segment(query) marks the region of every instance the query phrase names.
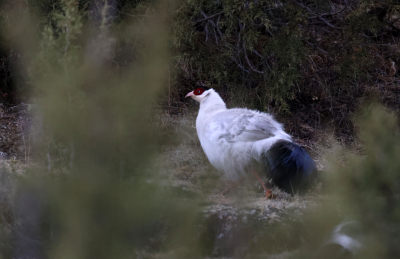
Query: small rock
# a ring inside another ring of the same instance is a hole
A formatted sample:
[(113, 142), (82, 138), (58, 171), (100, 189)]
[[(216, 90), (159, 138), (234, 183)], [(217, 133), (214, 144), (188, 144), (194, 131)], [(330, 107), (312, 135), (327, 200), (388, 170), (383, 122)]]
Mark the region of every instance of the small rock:
[(0, 151), (0, 159), (6, 159), (8, 157), (7, 153)]

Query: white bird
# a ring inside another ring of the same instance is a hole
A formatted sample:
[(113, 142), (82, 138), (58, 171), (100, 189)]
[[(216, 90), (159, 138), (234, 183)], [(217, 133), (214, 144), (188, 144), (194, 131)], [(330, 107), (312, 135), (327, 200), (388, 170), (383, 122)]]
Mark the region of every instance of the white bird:
[(267, 198), (271, 196), (271, 191), (267, 189), (264, 183), (259, 176), (257, 168), (262, 168), (263, 173), (272, 180), (273, 184), (290, 193), (300, 191), (310, 183), (314, 177), (315, 166), (314, 162), (304, 149), (292, 142), (291, 136), (285, 132), (281, 124), (276, 121), (270, 114), (242, 108), (236, 108), (228, 109), (219, 94), (213, 89), (198, 88), (184, 96), (190, 97), (201, 104), (196, 121), (196, 130), (203, 150), (211, 164), (218, 170), (223, 172), (226, 178), (233, 181), (238, 180), (250, 172), (254, 174), (263, 186)]

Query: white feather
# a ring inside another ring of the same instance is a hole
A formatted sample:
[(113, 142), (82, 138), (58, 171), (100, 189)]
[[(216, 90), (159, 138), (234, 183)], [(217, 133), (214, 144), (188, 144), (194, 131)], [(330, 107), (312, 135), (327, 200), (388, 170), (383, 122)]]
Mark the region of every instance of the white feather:
[(217, 92), (211, 89), (198, 96), (191, 97), (200, 103), (200, 107), (196, 122), (197, 133), (202, 147), (210, 163), (217, 169), (224, 172), (226, 177), (233, 180), (237, 179), (246, 174), (248, 167), (255, 161), (259, 161), (263, 152), (267, 151), (271, 146), (279, 140), (286, 140), (291, 141), (291, 136), (286, 133), (281, 124), (274, 120), (270, 114), (260, 112), (241, 108), (227, 109), (224, 102)]

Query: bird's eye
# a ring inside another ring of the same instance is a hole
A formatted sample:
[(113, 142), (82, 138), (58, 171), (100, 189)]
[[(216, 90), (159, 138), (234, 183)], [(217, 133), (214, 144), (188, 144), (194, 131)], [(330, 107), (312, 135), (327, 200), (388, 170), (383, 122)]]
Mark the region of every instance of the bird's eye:
[(200, 88), (199, 88), (195, 90), (194, 93), (196, 95), (201, 95), (204, 91), (204, 89)]

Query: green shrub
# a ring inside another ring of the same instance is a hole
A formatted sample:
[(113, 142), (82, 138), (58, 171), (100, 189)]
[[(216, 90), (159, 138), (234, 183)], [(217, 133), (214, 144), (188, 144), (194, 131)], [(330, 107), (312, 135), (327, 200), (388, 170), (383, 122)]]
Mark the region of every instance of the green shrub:
[[(399, 14), (399, 5), (392, 1), (348, 1), (344, 4), (336, 1), (232, 1), (180, 1), (173, 27), (174, 37), (172, 43), (175, 50), (175, 63), (177, 67), (175, 100), (179, 100), (189, 90), (201, 84), (216, 88), (224, 96), (228, 103), (283, 113), (292, 121), (300, 118), (318, 127), (333, 123), (337, 134), (344, 135), (354, 134), (350, 116), (357, 108), (361, 97), (372, 88), (378, 91), (385, 102), (397, 93), (382, 90), (378, 85), (385, 85), (388, 89), (392, 89), (392, 84), (398, 77), (393, 67), (400, 62), (396, 44), (398, 25), (395, 21)], [(291, 131), (299, 134), (298, 124), (294, 122)], [(390, 102), (391, 107), (398, 109), (398, 103)]]
[[(241, 1), (182, 1), (174, 24), (174, 45), (177, 49), (177, 61), (178, 67), (182, 68), (183, 87), (188, 89), (192, 88), (195, 81), (203, 81), (220, 91), (224, 92), (236, 90), (246, 92), (248, 96), (253, 97), (252, 105), (263, 109), (274, 100), (282, 110), (287, 110), (287, 101), (294, 98), (299, 74), (299, 69), (307, 52), (301, 40), (302, 33), (298, 27), (303, 16), (289, 3), (276, 6), (275, 2), (269, 1), (245, 2)], [(192, 86), (187, 86), (188, 81)]]
[[(158, 181), (158, 169), (153, 162), (160, 138), (152, 122), (152, 111), (154, 102), (167, 77), (169, 53), (167, 42), (167, 15), (162, 4), (153, 5), (151, 14), (134, 23), (127, 21), (118, 25), (103, 23), (90, 30), (85, 10), (78, 8), (78, 2), (73, 0), (61, 0), (59, 6), (50, 13), (49, 24), (43, 27), (38, 50), (31, 47), (37, 44), (18, 44), (27, 40), (25, 33), (15, 33), (11, 38), (25, 56), (25, 65), (29, 65), (29, 85), (33, 88), (32, 97), (35, 103), (35, 121), (40, 124), (39, 134), (35, 135), (32, 161), (25, 173), (17, 182), (17, 189), (13, 201), (13, 227), (3, 241), (8, 251), (2, 251), (3, 255), (11, 254), (22, 257), (77, 258), (126, 258), (173, 251), (174, 257), (190, 257), (197, 253), (194, 230), (197, 211), (193, 199), (190, 204)], [(128, 41), (129, 45), (122, 50), (134, 58), (122, 66), (113, 63), (116, 46), (121, 47)], [(23, 19), (12, 21), (28, 31), (36, 24), (34, 19), (24, 15)], [(19, 7), (10, 11), (13, 18), (22, 17), (20, 11), (27, 15), (28, 11)]]

